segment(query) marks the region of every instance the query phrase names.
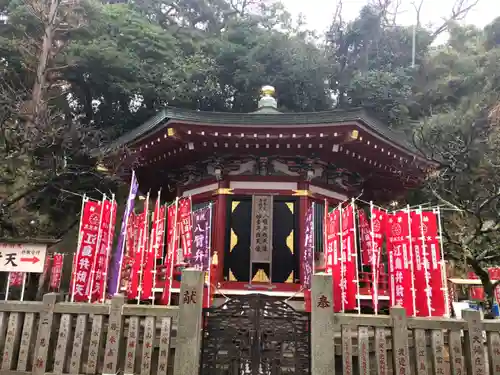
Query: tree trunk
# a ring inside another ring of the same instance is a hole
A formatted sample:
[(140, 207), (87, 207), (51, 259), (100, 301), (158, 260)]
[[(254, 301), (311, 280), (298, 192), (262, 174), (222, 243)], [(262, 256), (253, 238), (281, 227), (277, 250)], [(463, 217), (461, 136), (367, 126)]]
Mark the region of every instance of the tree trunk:
[(487, 270), (483, 269), (479, 263), (476, 259), (471, 257), (467, 257), (467, 264), (472, 268), (475, 273), (479, 278), (482, 284), (484, 291), (485, 295), (484, 308), (484, 314), (485, 318), (494, 318), (492, 308), (495, 301), (495, 289), (498, 283), (492, 283)]

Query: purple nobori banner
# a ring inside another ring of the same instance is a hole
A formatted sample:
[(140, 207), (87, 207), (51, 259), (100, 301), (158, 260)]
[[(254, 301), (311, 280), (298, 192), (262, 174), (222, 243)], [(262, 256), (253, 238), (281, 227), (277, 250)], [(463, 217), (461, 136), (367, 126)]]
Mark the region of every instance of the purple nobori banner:
[(313, 265), (314, 257), (313, 259), (314, 245), (314, 230), (313, 226), (314, 224), (313, 220), (314, 212), (314, 202), (311, 207), (307, 210), (305, 221), (305, 239), (303, 257), (303, 287), (306, 289), (311, 289), (311, 282), (313, 270)]
[(211, 215), (211, 204), (210, 206), (197, 210), (193, 212), (193, 223), (192, 228), (193, 242), (191, 256), (191, 266), (201, 271), (208, 272), (210, 264)]
[(116, 248), (112, 256), (108, 271), (108, 296), (112, 296), (119, 293), (118, 286), (120, 285), (121, 269), (127, 227), (130, 214), (133, 210), (136, 196), (138, 191), (138, 182), (134, 171), (133, 170), (131, 179), (130, 188), (125, 210), (123, 215), (121, 229), (120, 231)]

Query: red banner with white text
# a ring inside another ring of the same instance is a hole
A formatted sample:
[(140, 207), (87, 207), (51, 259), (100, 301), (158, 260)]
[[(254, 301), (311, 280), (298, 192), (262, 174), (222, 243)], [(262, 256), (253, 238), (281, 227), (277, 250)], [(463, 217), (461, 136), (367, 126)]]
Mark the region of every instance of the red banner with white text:
[(184, 198), (179, 201), (178, 219), (180, 226), (180, 231), (181, 245), (184, 262), (191, 256), (193, 237), (192, 239), (192, 217), (191, 210), (192, 212), (191, 202), (191, 198)]
[(357, 269), (355, 249), (355, 228), (354, 207), (350, 205), (342, 210), (342, 242), (341, 255), (342, 259), (341, 270), (342, 279), (341, 284), (341, 294), (342, 296), (341, 305), (344, 311), (354, 310), (357, 308), (356, 301), (357, 301), (356, 294), (357, 296), (358, 283), (356, 269)]
[(107, 271), (114, 232), (116, 220), (116, 212), (117, 206), (116, 202), (108, 200), (104, 202), (104, 206), (102, 211), (100, 243), (94, 266), (94, 278), (92, 288), (92, 301), (104, 301), (104, 292), (107, 280)]
[(339, 209), (335, 209), (326, 215), (326, 272), (332, 274), (333, 292), (334, 299), (333, 303), (335, 312), (340, 312), (342, 308), (341, 269), (340, 238), (340, 213)]
[(422, 317), (429, 317), (432, 313), (432, 290), (430, 286), (431, 273), (430, 270), (430, 261), (431, 259), (430, 252), (425, 243), (425, 235), (423, 231), (424, 226), (422, 225), (423, 219), (422, 215), (416, 211), (412, 211), (410, 215), (411, 223), (411, 231), (413, 258), (414, 276), (415, 303), (416, 315)]
[[(469, 292), (469, 298), (472, 300), (476, 300), (483, 301), (485, 297), (484, 287), (481, 285), (478, 286), (471, 286)], [(469, 271), (468, 274), (468, 278), (472, 280), (476, 280), (479, 279), (478, 277), (473, 271)]]
[(128, 219), (127, 224), (126, 234), (125, 241), (125, 249), (121, 267), (120, 290), (125, 290), (128, 296), (131, 292), (131, 280), (132, 270), (134, 263), (138, 241), (138, 232), (139, 228), (138, 221), (138, 216), (133, 212), (131, 212)]
[(163, 305), (169, 305), (171, 294), (170, 292), (173, 278), (173, 268), (176, 261), (177, 249), (177, 237), (176, 233), (177, 221), (177, 204), (172, 204), (167, 207), (167, 218), (166, 241), (166, 252), (164, 260), (164, 286), (161, 300)]
[(370, 230), (372, 234), (371, 253), (371, 258), (368, 260), (371, 267), (372, 279), (372, 286), (371, 290), (372, 296), (372, 300), (375, 311), (378, 311), (378, 289), (380, 270), (380, 261), (382, 250), (384, 235), (387, 223), (387, 213), (384, 211), (377, 208), (372, 208), (370, 216), (371, 216)]
[(390, 287), (390, 300), (391, 306), (400, 306), (405, 308), (408, 316), (412, 316), (414, 312), (414, 300), (412, 290), (412, 266), (410, 260), (409, 216), (407, 212), (401, 211), (389, 216), (387, 230), (389, 265)]
[(160, 211), (161, 209), (159, 196), (158, 196), (153, 214), (152, 226), (151, 229), (150, 242), (145, 255), (143, 274), (144, 276), (142, 282), (142, 293), (141, 298), (144, 300), (148, 300), (152, 297), (155, 278), (155, 267), (158, 250), (161, 244), (161, 239), (157, 235), (158, 230), (163, 230), (159, 227), (160, 221)]
[(147, 218), (147, 210), (136, 216), (136, 223), (138, 230), (137, 236), (138, 236), (137, 244), (135, 248), (135, 254), (131, 270), (129, 285), (128, 299), (135, 299), (139, 298), (140, 276), (142, 269), (144, 253), (147, 242), (147, 226), (146, 222)]
[(359, 233), (361, 252), (361, 257), (362, 265), (369, 265), (371, 257), (372, 251), (370, 231), (370, 225), (368, 221), (365, 212), (359, 208), (358, 212), (359, 226)]
[(50, 277), (49, 284), (50, 289), (54, 291), (59, 291), (60, 287), (63, 267), (64, 261), (64, 254), (56, 253), (53, 255), (52, 266), (50, 273)]
[(97, 243), (99, 234), (99, 230), (101, 207), (101, 202), (87, 201), (84, 204), (81, 220), (79, 238), (81, 239), (77, 253), (75, 265), (72, 276), (73, 280), (72, 291), (73, 300), (79, 302), (85, 302), (89, 300), (90, 291), (91, 273), (92, 268), (97, 249)]
[(444, 284), (443, 279), (445, 279), (446, 271), (441, 258), (439, 225), (438, 220), (438, 215), (431, 211), (423, 211), (422, 215), (423, 229), (425, 240), (425, 248), (428, 253), (430, 268), (429, 266), (430, 278), (431, 298), (432, 316), (441, 317), (445, 315), (447, 310), (445, 294), (447, 286)]

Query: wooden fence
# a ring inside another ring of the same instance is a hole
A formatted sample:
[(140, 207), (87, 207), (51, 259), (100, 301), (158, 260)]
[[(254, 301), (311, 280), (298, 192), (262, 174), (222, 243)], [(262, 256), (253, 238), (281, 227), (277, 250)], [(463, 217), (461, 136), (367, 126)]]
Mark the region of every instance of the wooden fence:
[[(0, 375), (89, 374), (198, 375), (200, 358), (202, 297), (204, 274), (194, 270), (183, 270), (180, 305), (175, 307), (125, 305), (122, 296), (114, 297), (109, 305), (59, 302), (57, 294), (46, 294), (42, 302), (0, 302)], [(311, 375), (351, 374), (406, 375), (414, 374), (437, 375), (500, 375), (500, 321), (482, 321), (479, 312), (465, 311), (464, 320), (413, 318), (406, 317), (404, 309), (392, 308), (390, 316), (335, 314), (332, 308), (331, 276), (317, 273), (313, 277), (311, 331)]]
[(330, 375), (334, 374), (336, 356), (342, 359), (342, 374), (347, 375), (353, 374), (404, 375), (417, 374), (450, 375), (500, 375), (500, 320), (481, 320), (481, 312), (469, 310), (464, 312), (464, 320), (450, 319), (407, 317), (404, 308), (392, 308), (390, 316), (382, 316), (347, 314), (334, 314), (332, 308), (332, 276), (324, 274), (313, 275), (312, 293), (312, 375)]
[[(59, 302), (57, 294), (46, 294), (41, 302), (20, 302), (12, 301), (0, 302), (0, 353), (2, 353), (0, 371), (0, 375), (89, 374), (115, 374), (119, 373), (148, 375), (153, 374), (197, 374), (199, 340), (201, 324), (203, 273), (192, 270), (185, 270), (180, 292), (191, 297), (178, 307), (125, 305), (123, 296), (117, 296), (112, 299), (110, 304), (95, 304)], [(170, 355), (174, 347), (176, 351), (175, 359)]]

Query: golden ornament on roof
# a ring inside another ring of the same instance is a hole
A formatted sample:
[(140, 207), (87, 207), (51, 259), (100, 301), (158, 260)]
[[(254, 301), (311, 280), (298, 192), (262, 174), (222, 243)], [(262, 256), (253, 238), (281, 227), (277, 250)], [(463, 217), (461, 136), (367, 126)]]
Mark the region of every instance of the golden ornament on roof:
[(261, 92), (263, 96), (273, 96), (275, 93), (275, 89), (274, 87), (269, 85), (266, 85), (261, 88)]

